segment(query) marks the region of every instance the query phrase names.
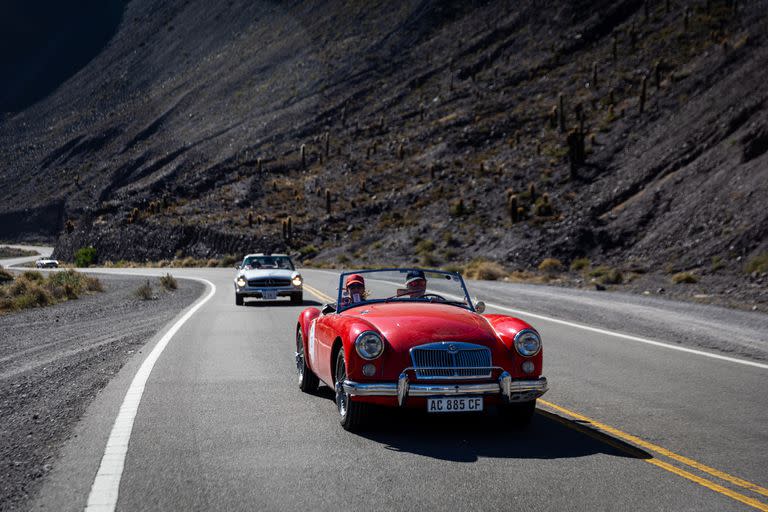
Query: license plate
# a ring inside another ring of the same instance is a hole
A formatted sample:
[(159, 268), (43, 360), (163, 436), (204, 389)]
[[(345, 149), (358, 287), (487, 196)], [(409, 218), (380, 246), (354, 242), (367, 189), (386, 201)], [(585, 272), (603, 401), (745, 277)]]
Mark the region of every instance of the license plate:
[(277, 297), (277, 291), (275, 290), (262, 290), (262, 299), (267, 300), (275, 300)]
[(427, 409), (429, 413), (462, 412), (475, 412), (483, 410), (483, 397), (441, 397), (439, 398), (429, 398), (427, 404)]

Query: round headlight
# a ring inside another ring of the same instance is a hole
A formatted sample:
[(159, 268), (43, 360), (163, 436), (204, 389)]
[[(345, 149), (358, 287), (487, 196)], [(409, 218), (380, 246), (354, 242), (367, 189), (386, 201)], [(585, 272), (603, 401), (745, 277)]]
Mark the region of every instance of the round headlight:
[(302, 278), (300, 275), (296, 275), (298, 276), (293, 277), (292, 282), (293, 285), (299, 287), (297, 286), (301, 286), (303, 282)]
[(243, 276), (239, 277), (237, 281), (237, 285), (240, 287), (244, 287), (246, 285), (246, 281)]
[(379, 335), (372, 331), (365, 331), (356, 337), (355, 345), (356, 351), (363, 359), (370, 360), (377, 358), (383, 353), (384, 347), (383, 341)]
[(535, 355), (541, 350), (541, 340), (538, 334), (531, 330), (522, 330), (515, 336), (514, 343), (515, 347), (519, 354), (526, 357), (530, 357)]

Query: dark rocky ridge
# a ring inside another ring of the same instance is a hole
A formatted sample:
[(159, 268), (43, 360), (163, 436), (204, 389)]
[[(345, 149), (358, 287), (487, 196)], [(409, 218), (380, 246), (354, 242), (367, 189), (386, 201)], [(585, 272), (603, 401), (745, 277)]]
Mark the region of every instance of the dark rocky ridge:
[[(0, 237), (57, 237), (56, 256), (68, 259), (79, 246), (94, 245), (103, 259), (168, 258), (179, 252), (199, 257), (264, 248), (280, 250), (315, 244), (321, 261), (345, 257), (359, 263), (412, 261), (417, 239), (434, 240), (434, 264), (491, 257), (512, 268), (526, 268), (551, 255), (565, 261), (585, 255), (594, 261), (652, 269), (708, 269), (713, 257), (723, 258), (725, 272), (741, 273), (744, 259), (768, 248), (768, 91), (763, 83), (768, 62), (768, 2), (694, 1), (650, 2), (646, 19), (643, 1), (467, 2), (226, 2), (134, 0), (127, 4), (118, 32), (98, 56), (45, 100), (4, 120), (0, 126)], [(570, 177), (564, 133), (548, 127), (548, 115), (560, 91), (566, 95), (567, 129), (576, 125), (575, 108), (581, 103), (588, 133), (587, 162)], [(506, 189), (514, 189), (522, 199), (530, 182), (550, 196), (556, 215), (511, 223), (506, 210)], [(640, 82), (649, 73), (645, 111), (639, 114)], [(291, 215), (294, 229), (289, 242), (281, 236), (281, 222)], [(460, 198), (469, 214), (450, 216), (450, 212)], [(22, 223), (28, 212), (40, 212), (42, 221)], [(325, 188), (332, 194), (332, 214), (325, 213)], [(306, 143), (306, 169), (301, 166), (299, 147)], [(330, 132), (330, 154), (326, 158), (323, 133)], [(73, 233), (62, 232), (67, 218), (75, 223)], [(618, 61), (612, 59), (613, 35), (617, 37)], [(662, 60), (659, 87), (652, 70)], [(596, 61), (599, 83), (591, 82)], [(690, 8), (687, 31), (682, 19)], [(256, 221), (248, 227), (249, 210)]]

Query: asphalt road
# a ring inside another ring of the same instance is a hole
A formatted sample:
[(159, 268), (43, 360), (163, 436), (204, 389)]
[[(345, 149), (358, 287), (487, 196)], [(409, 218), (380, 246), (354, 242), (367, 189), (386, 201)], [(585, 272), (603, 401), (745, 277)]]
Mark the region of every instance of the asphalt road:
[[(293, 332), (301, 308), (323, 301), (305, 290), (305, 306), (291, 306), (287, 301), (246, 303), (246, 307), (235, 307), (231, 281), (234, 271), (226, 269), (172, 269), (173, 275), (203, 278), (215, 285), (215, 292), (176, 331), (160, 332), (152, 343), (165, 347), (147, 377), (133, 423), (111, 432), (114, 422), (129, 409), (120, 409), (134, 376), (147, 369), (143, 359), (133, 359), (95, 400), (57, 462), (32, 509), (84, 510), (93, 485), (119, 481), (118, 510), (510, 510), (768, 510), (768, 370), (760, 355), (768, 346), (764, 315), (756, 314), (745, 321), (740, 313), (717, 309), (718, 327), (727, 333), (731, 326), (755, 353), (700, 345), (684, 326), (698, 325), (714, 314), (709, 309), (675, 310), (671, 303), (642, 303), (649, 325), (645, 330), (635, 302), (609, 294), (585, 297), (583, 311), (576, 319), (548, 304), (575, 301), (570, 290), (538, 288), (540, 303), (516, 285), (477, 285), (491, 304), (535, 313), (527, 319), (541, 332), (544, 342), (544, 368), (551, 385), (528, 431), (508, 430), (494, 418), (440, 417), (395, 412), (378, 417), (377, 428), (362, 434), (350, 434), (339, 427), (330, 389), (322, 387), (317, 396), (300, 393), (295, 381)], [(331, 272), (305, 270), (306, 283), (322, 295), (334, 295), (338, 278)], [(115, 464), (115, 435), (129, 436), (123, 465)], [(618, 325), (626, 336), (611, 334), (623, 304), (630, 322)], [(110, 270), (110, 272), (161, 274), (167, 270)], [(112, 472), (104, 475), (102, 457)], [(663, 345), (647, 344), (644, 336)]]

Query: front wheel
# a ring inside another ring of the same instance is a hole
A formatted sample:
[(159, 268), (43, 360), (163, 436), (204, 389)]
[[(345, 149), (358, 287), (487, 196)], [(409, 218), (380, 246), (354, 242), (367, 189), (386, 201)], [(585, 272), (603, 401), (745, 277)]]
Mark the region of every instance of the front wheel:
[(296, 304), (302, 304), (303, 302), (303, 292), (294, 292), (296, 293), (291, 293), (290, 298), (291, 303)]
[(343, 390), (343, 383), (346, 379), (347, 375), (344, 351), (342, 347), (338, 352), (336, 360), (335, 383), (336, 402), (340, 417), (341, 426), (348, 431), (357, 431), (363, 426), (366, 414), (366, 404), (353, 401), (350, 395)]
[(298, 327), (296, 337), (296, 369), (299, 383), (299, 387), (303, 392), (310, 393), (316, 391), (319, 385), (319, 379), (307, 365), (301, 328)]
[(505, 418), (512, 426), (522, 428), (527, 427), (531, 422), (535, 411), (536, 399), (525, 402), (513, 403), (504, 405), (502, 410)]
[(242, 295), (240, 294), (236, 294), (235, 302), (237, 306), (242, 306), (244, 303), (244, 299)]

